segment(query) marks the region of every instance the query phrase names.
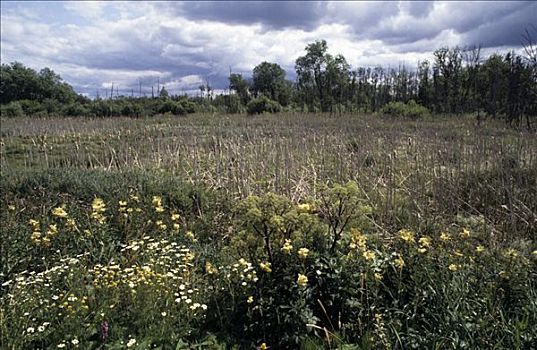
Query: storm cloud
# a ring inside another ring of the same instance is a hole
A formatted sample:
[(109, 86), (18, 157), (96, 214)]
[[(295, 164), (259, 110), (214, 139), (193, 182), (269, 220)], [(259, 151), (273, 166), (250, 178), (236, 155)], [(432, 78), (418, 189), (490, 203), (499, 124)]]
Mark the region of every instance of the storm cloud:
[(294, 62), (308, 43), (325, 38), (332, 53), (342, 53), (354, 67), (364, 66), (408, 64), (413, 66), (419, 60), (431, 57), (432, 51), (443, 46), (459, 46), (482, 45), (486, 52), (520, 49), (521, 35), (537, 18), (537, 3), (529, 1), (513, 2), (393, 2), (223, 2), (56, 2), (25, 2), (1, 2), (1, 59), (3, 63), (18, 61), (37, 69), (47, 66), (56, 71), (78, 91), (91, 96), (115, 83), (126, 94), (138, 89), (140, 81), (146, 94), (158, 80), (173, 93), (194, 92), (201, 83), (209, 82), (215, 89), (226, 89), (229, 70), (249, 76), (253, 67), (263, 61), (277, 62), (286, 70), (290, 79), (294, 79)]

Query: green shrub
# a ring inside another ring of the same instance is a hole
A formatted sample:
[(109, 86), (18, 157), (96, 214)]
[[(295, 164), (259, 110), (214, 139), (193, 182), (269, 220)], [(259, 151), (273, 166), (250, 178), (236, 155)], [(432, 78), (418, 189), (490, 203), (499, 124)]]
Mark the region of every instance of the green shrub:
[(282, 108), (278, 102), (271, 100), (265, 96), (261, 96), (248, 102), (247, 106), (247, 110), (248, 114), (274, 113), (281, 112)]
[(397, 117), (421, 118), (429, 114), (429, 112), (427, 108), (418, 104), (414, 100), (410, 100), (408, 103), (398, 102), (391, 102), (384, 106), (381, 111), (382, 114)]
[(18, 102), (11, 102), (9, 103), (1, 106), (0, 111), (1, 116), (4, 117), (16, 117), (23, 116), (24, 112), (20, 103)]

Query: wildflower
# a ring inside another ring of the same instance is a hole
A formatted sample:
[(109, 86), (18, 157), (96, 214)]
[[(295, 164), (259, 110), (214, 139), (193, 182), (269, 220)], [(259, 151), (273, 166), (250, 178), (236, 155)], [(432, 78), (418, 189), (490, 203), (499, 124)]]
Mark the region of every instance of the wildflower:
[(61, 343), (57, 345), (57, 348), (65, 348), (66, 346), (66, 344), (65, 343)]
[(74, 338), (71, 342), (73, 345), (77, 346), (79, 344), (79, 340), (76, 338)]
[(8, 205), (8, 210), (12, 211), (16, 210), (16, 207), (13, 205)]
[(136, 202), (139, 202), (139, 197), (137, 195), (131, 194), (130, 196), (130, 200), (131, 199)]
[(32, 219), (30, 219), (29, 222), (29, 224), (35, 228), (39, 226), (40, 222), (36, 220)]
[(66, 225), (70, 228), (75, 230), (77, 229), (76, 222), (75, 220), (71, 218), (67, 218)]
[(173, 224), (173, 228), (175, 231), (179, 231), (180, 227), (181, 226), (177, 223), (175, 223)]
[(133, 338), (129, 340), (126, 345), (127, 345), (127, 348), (129, 348), (133, 347), (136, 343), (136, 339)]
[(426, 248), (430, 247), (431, 243), (431, 239), (428, 237), (424, 236), (419, 239), (418, 242), (419, 243), (421, 247)]
[(310, 213), (312, 208), (310, 204), (304, 203), (305, 204), (300, 204), (297, 206), (299, 214), (300, 213)]
[(40, 242), (41, 233), (38, 231), (34, 231), (31, 236), (32, 243), (37, 244)]
[(351, 241), (350, 248), (354, 249), (355, 248), (366, 249), (366, 247), (367, 237), (361, 233), (358, 229), (352, 228), (351, 229)]
[(127, 201), (121, 201), (121, 199), (118, 203), (120, 207), (123, 207), (127, 205)]
[(66, 218), (68, 215), (66, 211), (61, 207), (57, 207), (52, 210), (52, 215), (61, 218)]
[(400, 256), (395, 259), (394, 260), (395, 265), (401, 269), (405, 266), (405, 262), (401, 256)]
[(403, 229), (399, 231), (399, 238), (408, 243), (412, 243), (415, 242), (414, 234), (412, 231), (405, 229)]
[(180, 215), (176, 213), (175, 213), (171, 215), (171, 219), (172, 221), (176, 221), (180, 219)]
[(305, 248), (301, 248), (298, 250), (298, 254), (300, 258), (305, 259), (306, 259), (309, 253), (309, 249)]
[(362, 254), (365, 260), (367, 261), (374, 260), (375, 258), (375, 252), (369, 250), (365, 250)]
[(205, 270), (207, 274), (212, 275), (218, 273), (218, 269), (215, 268), (210, 262), (206, 262), (205, 266)]
[(374, 272), (374, 277), (377, 281), (381, 281), (383, 279), (383, 275), (380, 273), (376, 272), (375, 274)]
[(291, 245), (291, 240), (287, 239), (286, 239), (284, 243), (284, 244), (281, 249), (284, 253), (289, 254), (290, 254), (293, 248), (292, 243)]
[(108, 322), (105, 321), (101, 323), (99, 331), (100, 331), (100, 337), (102, 341), (104, 341), (108, 338), (109, 332), (109, 326)]
[(186, 237), (195, 242), (198, 240), (195, 237), (195, 236), (192, 231), (187, 231), (185, 234)]
[(507, 258), (514, 258), (518, 256), (518, 252), (513, 248), (509, 248), (504, 251), (504, 256)]
[(464, 238), (470, 237), (470, 232), (467, 228), (463, 228), (461, 232), (460, 231), (459, 235)]
[(445, 232), (442, 232), (440, 235), (440, 239), (445, 242), (449, 241), (451, 238), (450, 234)]
[(267, 344), (263, 342), (263, 343), (260, 344), (259, 349), (262, 350), (267, 350), (268, 348)]
[(42, 325), (38, 327), (38, 331), (40, 332), (44, 332), (45, 330), (45, 326)]
[(259, 265), (262, 270), (268, 273), (271, 273), (272, 271), (271, 267), (271, 263), (269, 262), (261, 262)]
[(476, 245), (475, 251), (478, 253), (480, 253), (484, 251), (485, 249), (482, 245), (478, 245), (477, 247)]
[(306, 286), (308, 282), (308, 278), (307, 276), (302, 274), (298, 274), (297, 283), (300, 286)]
[(167, 315), (167, 313), (165, 312), (161, 312), (161, 316), (164, 317), (168, 316)]
[(457, 271), (458, 270), (458, 266), (455, 264), (451, 264), (448, 266), (449, 270), (453, 271)]
[(55, 224), (50, 224), (49, 227), (49, 231), (48, 229), (47, 234), (52, 235), (56, 235), (54, 234), (58, 233), (57, 225)]
[(255, 301), (254, 300), (253, 296), (249, 296), (247, 300), (248, 305), (249, 304), (251, 304)]
[(31, 327), (27, 328), (27, 333), (34, 333), (35, 331), (34, 327)]

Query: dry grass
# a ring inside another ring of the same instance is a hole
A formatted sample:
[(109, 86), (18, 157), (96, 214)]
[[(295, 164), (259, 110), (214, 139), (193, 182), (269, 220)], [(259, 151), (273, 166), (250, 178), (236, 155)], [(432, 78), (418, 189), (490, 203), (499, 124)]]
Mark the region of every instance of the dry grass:
[(52, 118), (38, 119), (2, 119), (1, 170), (48, 168), (97, 168), (110, 170), (157, 169), (191, 182), (223, 191), (238, 198), (269, 191), (283, 194), (297, 201), (304, 197), (315, 196), (317, 184), (356, 180), (377, 210), (380, 224), (387, 227), (400, 226), (402, 220), (429, 226), (428, 220), (449, 220), (458, 215), (479, 217), (492, 224), (499, 233), (515, 231), (525, 235), (534, 233), (537, 208), (533, 195), (537, 195), (537, 141), (533, 135), (506, 129), (503, 125), (491, 123), (476, 129), (472, 118), (439, 118), (419, 121), (380, 118), (376, 116), (352, 115), (335, 116), (323, 115), (284, 114), (253, 117), (242, 116), (196, 115), (181, 118), (167, 117), (144, 119), (119, 118), (107, 119)]

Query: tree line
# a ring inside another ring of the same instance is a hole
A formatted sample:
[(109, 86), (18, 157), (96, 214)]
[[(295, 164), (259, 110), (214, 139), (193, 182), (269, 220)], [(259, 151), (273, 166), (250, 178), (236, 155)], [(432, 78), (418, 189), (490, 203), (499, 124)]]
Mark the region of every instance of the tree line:
[(170, 95), (164, 87), (158, 89), (155, 97), (136, 97), (118, 96), (108, 99), (98, 98), (91, 100), (78, 94), (54, 72), (47, 68), (37, 72), (17, 62), (1, 65), (0, 100), (3, 116), (60, 114), (78, 116), (137, 116), (169, 113), (178, 115), (197, 112), (257, 113), (287, 111), (318, 112), (350, 112), (404, 114), (407, 110), (416, 111), (418, 115), (429, 112), (437, 114), (474, 114), (479, 122), (487, 117), (502, 118), (511, 125), (525, 123), (528, 128), (532, 128), (532, 121), (537, 115), (537, 65), (535, 46), (529, 36), (524, 55), (511, 52), (494, 54), (484, 59), (480, 47), (463, 48), (442, 48), (434, 51), (432, 59), (419, 62), (415, 70), (401, 65), (395, 68), (375, 67), (364, 67), (352, 68), (343, 55), (332, 55), (328, 53), (328, 46), (325, 40), (317, 41), (306, 46), (304, 55), (295, 60), (296, 80), (292, 81), (286, 79), (286, 71), (277, 63), (263, 62), (253, 69), (251, 78), (246, 78), (239, 74), (229, 74), (229, 94), (189, 97), (185, 95)]

